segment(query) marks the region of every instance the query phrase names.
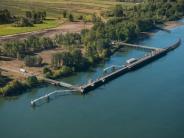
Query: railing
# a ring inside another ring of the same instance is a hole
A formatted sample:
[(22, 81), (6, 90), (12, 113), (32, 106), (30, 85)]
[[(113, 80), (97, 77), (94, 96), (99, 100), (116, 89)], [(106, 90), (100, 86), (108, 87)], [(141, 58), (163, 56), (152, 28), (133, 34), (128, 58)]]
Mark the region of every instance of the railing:
[(138, 48), (150, 50), (157, 50), (162, 48), (158, 48), (147, 46), (139, 45), (126, 43), (124, 42), (118, 42), (120, 41), (116, 42), (114, 41), (113, 40), (112, 45), (122, 45), (135, 48)]
[(56, 94), (68, 94), (72, 92), (75, 92), (77, 90), (59, 90), (46, 94), (45, 95), (38, 98), (34, 100), (33, 100), (30, 102), (32, 106), (36, 106), (37, 103), (42, 100), (47, 100), (47, 102), (50, 98), (52, 96)]
[(114, 70), (118, 69), (116, 68), (121, 68), (123, 66), (113, 65), (111, 66), (104, 69), (103, 68), (103, 72), (105, 72), (111, 69)]

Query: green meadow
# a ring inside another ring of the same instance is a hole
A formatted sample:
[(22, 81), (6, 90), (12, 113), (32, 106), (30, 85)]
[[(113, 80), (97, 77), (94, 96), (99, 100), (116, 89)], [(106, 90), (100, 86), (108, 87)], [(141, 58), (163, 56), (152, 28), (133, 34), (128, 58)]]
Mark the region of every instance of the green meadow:
[(14, 27), (13, 24), (6, 24), (0, 25), (0, 36), (8, 35), (12, 35), (15, 34), (28, 32), (37, 31), (45, 29), (53, 28), (58, 26), (59, 24), (57, 20), (47, 20), (42, 24), (36, 24), (32, 27)]

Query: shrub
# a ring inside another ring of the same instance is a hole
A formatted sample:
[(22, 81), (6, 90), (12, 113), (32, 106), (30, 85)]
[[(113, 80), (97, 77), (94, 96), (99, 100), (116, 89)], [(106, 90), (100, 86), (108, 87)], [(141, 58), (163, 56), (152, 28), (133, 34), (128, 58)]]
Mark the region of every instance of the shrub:
[(19, 18), (17, 22), (15, 24), (16, 27), (33, 27), (33, 24), (29, 18), (28, 18), (23, 17)]
[(16, 95), (21, 94), (24, 89), (25, 91), (26, 85), (25, 84), (20, 82), (21, 81), (14, 80), (8, 84), (4, 87), (0, 89), (0, 94), (2, 94), (4, 96), (12, 96)]
[(68, 17), (68, 20), (72, 22), (74, 21), (74, 18), (72, 14), (70, 13)]
[(39, 82), (36, 76), (31, 76), (27, 78), (26, 81), (26, 82), (29, 87), (34, 86), (36, 86)]

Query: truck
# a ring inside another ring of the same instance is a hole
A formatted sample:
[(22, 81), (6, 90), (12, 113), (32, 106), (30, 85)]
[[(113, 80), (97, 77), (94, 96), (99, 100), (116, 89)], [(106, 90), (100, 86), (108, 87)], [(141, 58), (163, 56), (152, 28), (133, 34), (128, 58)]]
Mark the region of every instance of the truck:
[(22, 68), (20, 68), (20, 72), (25, 73), (26, 73), (26, 70)]
[(138, 60), (135, 58), (130, 58), (132, 59), (128, 59), (126, 62), (126, 64), (130, 64)]

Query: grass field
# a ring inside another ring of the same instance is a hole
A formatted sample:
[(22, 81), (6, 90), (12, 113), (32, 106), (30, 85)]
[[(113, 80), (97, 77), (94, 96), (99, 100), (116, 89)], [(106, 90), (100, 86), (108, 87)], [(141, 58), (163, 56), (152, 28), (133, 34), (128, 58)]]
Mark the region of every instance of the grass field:
[(37, 31), (45, 29), (53, 28), (58, 26), (59, 24), (60, 23), (56, 20), (47, 20), (42, 24), (37, 24), (33, 26), (35, 27), (15, 27), (11, 24), (0, 25), (0, 36), (9, 35), (15, 34), (28, 32)]
[(60, 17), (63, 10), (67, 10), (72, 12), (75, 14), (87, 14), (98, 13), (102, 11), (104, 11), (110, 8), (114, 5), (119, 4), (126, 5), (130, 5), (133, 3), (118, 2), (114, 2), (117, 0), (0, 0), (0, 9), (8, 8), (12, 13), (21, 15), (25, 13), (25, 11), (30, 10), (43, 10), (47, 11), (48, 15), (48, 16), (55, 17)]

